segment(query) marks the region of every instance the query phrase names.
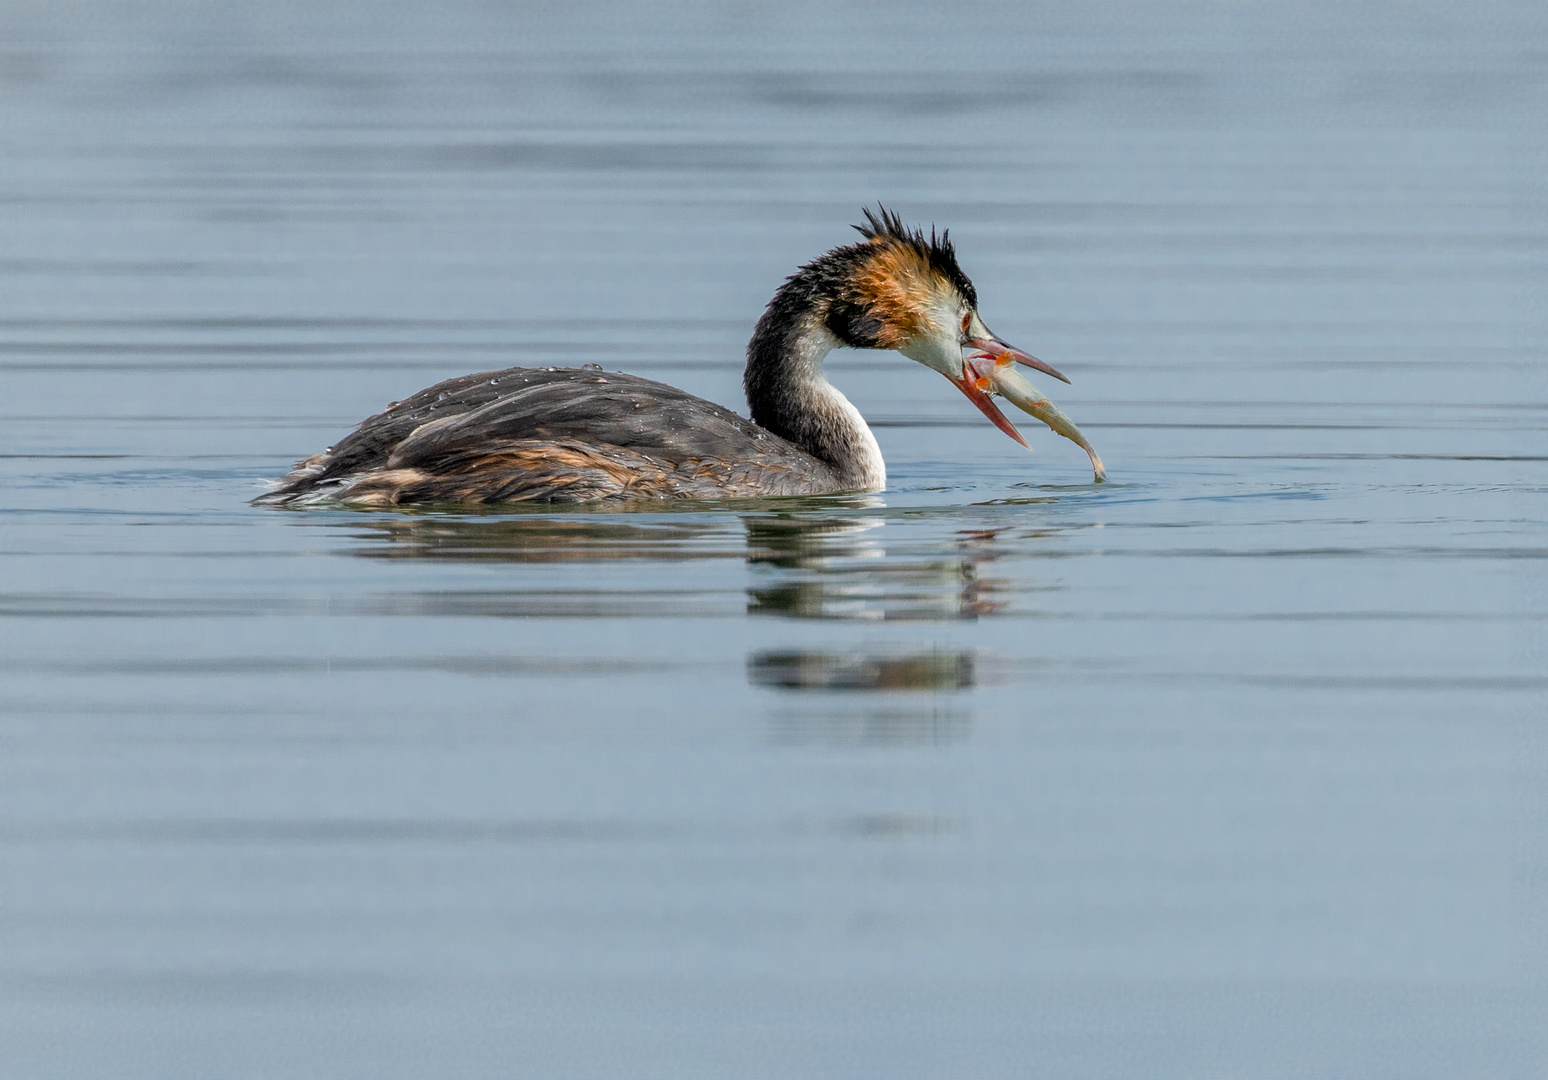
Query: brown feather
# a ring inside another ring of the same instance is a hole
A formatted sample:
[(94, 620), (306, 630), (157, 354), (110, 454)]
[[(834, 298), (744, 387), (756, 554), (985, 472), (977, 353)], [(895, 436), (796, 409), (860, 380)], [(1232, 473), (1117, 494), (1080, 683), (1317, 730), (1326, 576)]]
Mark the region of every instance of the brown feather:
[(615, 373), (601, 375), (585, 369), (517, 369), (466, 376), (436, 385), (372, 417), (330, 451), (304, 460), (260, 502), (284, 504), (322, 499), (365, 506), (484, 504), (532, 501), (573, 502), (625, 499), (713, 498), (829, 493), (853, 488), (829, 464), (723, 408), (652, 381)]
[(871, 241), (877, 253), (860, 267), (853, 278), (854, 299), (869, 309), (881, 325), (876, 337), (878, 348), (896, 349), (928, 330), (924, 314), (934, 292), (950, 285), (932, 269), (927, 260), (911, 246), (881, 236)]

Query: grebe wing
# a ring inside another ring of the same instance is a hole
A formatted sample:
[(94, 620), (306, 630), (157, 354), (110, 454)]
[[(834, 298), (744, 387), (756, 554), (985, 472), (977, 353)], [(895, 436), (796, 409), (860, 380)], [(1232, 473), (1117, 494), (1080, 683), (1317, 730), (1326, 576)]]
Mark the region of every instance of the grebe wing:
[[(510, 440), (540, 438), (572, 440), (626, 448), (675, 462), (693, 458), (714, 457), (726, 460), (745, 460), (764, 451), (763, 442), (777, 456), (784, 447), (808, 463), (815, 458), (722, 407), (664, 384), (634, 376), (583, 371), (515, 371), (501, 373), (504, 394), (450, 415), (444, 409), (413, 428), (389, 453), (389, 463), (398, 467), (422, 467), (442, 454)], [(470, 406), (483, 394), (469, 393), (464, 396)]]
[(601, 498), (776, 495), (840, 490), (833, 468), (794, 445), (724, 408), (664, 384), (636, 376), (585, 369), (514, 369), (464, 376), (431, 387), (369, 418), (328, 453), (303, 464), (267, 498), (283, 502), (312, 492), (362, 502), (394, 503), (465, 502), (486, 503), (530, 500), (589, 501)]

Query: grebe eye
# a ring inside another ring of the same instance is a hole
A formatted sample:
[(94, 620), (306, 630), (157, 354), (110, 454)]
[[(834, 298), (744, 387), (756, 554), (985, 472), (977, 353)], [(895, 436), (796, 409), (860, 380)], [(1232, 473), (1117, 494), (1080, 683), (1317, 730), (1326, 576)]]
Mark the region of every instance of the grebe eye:
[(961, 328), (964, 333), (968, 332), (971, 321), (971, 313), (965, 313), (962, 317)]

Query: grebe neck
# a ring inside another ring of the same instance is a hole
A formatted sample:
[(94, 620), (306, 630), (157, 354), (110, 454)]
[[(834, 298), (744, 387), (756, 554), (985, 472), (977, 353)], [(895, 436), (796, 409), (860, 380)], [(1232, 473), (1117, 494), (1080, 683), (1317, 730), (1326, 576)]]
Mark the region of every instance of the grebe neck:
[(793, 278), (776, 296), (758, 322), (749, 345), (743, 384), (753, 422), (797, 445), (836, 470), (847, 489), (871, 491), (883, 489), (886, 482), (885, 465), (877, 441), (858, 410), (824, 376), (823, 359), (840, 344), (809, 304), (792, 305), (789, 293)]

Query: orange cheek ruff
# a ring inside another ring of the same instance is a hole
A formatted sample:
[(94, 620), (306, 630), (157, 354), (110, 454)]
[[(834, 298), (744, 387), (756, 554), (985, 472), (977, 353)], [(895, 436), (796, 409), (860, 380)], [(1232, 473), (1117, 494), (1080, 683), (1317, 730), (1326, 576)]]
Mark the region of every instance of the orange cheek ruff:
[(895, 350), (929, 329), (924, 314), (935, 291), (934, 284), (935, 275), (924, 258), (907, 245), (876, 239), (877, 252), (858, 272), (851, 283), (852, 301), (862, 305), (882, 323), (881, 329), (877, 335), (878, 347)]

